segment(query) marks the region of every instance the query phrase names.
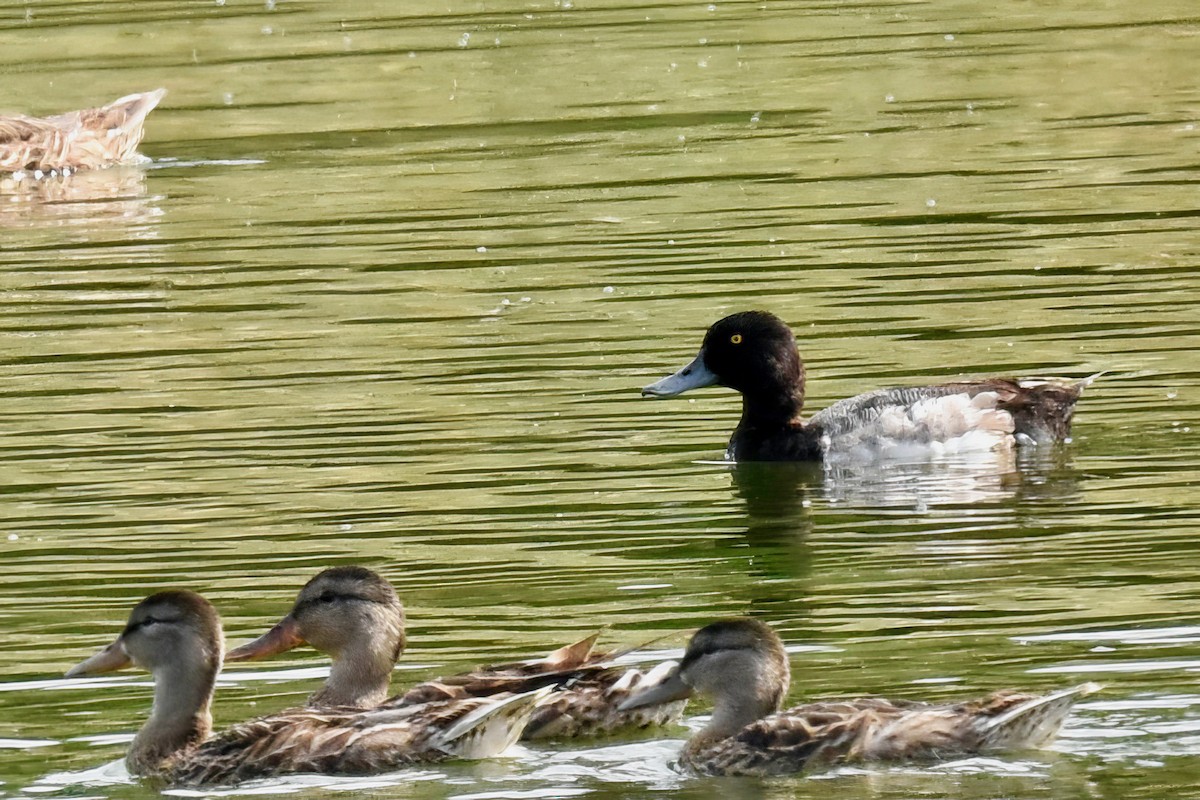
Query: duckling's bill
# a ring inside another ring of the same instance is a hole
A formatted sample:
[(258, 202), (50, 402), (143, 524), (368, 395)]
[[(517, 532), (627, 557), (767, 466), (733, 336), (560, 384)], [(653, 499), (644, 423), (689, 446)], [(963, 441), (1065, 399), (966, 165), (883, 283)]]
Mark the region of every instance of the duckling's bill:
[(701, 388), (717, 384), (720, 378), (705, 365), (705, 353), (703, 348), (693, 361), (672, 375), (644, 387), (641, 391), (642, 396), (661, 398), (672, 397), (692, 389)]
[(225, 661), (237, 661), (261, 659), (293, 649), (306, 643), (299, 630), (299, 623), (290, 613), (269, 631), (253, 641), (238, 647), (228, 652), (225, 657)]
[(631, 696), (620, 704), (616, 709), (622, 712), (648, 706), (668, 703), (689, 698), (694, 692), (693, 688), (685, 683), (681, 677), (679, 665), (675, 665), (661, 682)]
[(123, 638), (119, 638), (112, 643), (89, 658), (73, 667), (65, 673), (65, 677), (70, 678), (110, 672), (129, 666), (132, 662), (124, 646)]

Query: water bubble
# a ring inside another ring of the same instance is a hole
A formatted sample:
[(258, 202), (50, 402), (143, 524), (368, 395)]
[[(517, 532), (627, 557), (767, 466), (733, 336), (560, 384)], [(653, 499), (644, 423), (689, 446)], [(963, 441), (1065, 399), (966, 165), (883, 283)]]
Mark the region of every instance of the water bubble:
[(614, 287), (610, 285), (603, 287), (602, 292), (606, 294), (612, 294), (614, 291)]
[(952, 34), (947, 34), (943, 37), (945, 41), (954, 41), (956, 37)]
[(476, 252), (479, 253), (486, 253), (487, 251), (487, 247), (482, 245), (477, 247), (476, 248)]
[(457, 47), (464, 48), (468, 47), (470, 39), (470, 32), (464, 32), (459, 38), (457, 42)]
[(884, 98), (884, 103), (895, 103), (895, 96), (892, 94), (887, 94)]
[(926, 207), (931, 208), (936, 207), (937, 203), (936, 199), (930, 198), (925, 201)]
[(762, 112), (760, 111), (752, 114), (750, 121), (753, 123), (757, 123), (761, 121)]

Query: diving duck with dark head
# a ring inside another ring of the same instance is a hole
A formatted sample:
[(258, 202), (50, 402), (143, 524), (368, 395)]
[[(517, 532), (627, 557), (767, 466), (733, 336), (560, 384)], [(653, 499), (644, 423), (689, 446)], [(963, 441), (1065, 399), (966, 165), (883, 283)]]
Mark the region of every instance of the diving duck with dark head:
[(742, 393), (743, 413), (730, 441), (725, 457), (734, 461), (869, 461), (884, 458), (920, 458), (938, 455), (1006, 449), (1018, 445), (1038, 445), (1068, 440), (1076, 400), (1097, 375), (1074, 382), (1051, 379), (988, 378), (924, 386), (880, 389), (836, 402), (805, 421), (801, 417), (805, 396), (805, 369), (791, 329), (775, 315), (758, 310), (730, 314), (709, 327), (696, 358), (676, 373), (641, 389), (644, 397), (664, 398), (702, 387), (720, 385)]

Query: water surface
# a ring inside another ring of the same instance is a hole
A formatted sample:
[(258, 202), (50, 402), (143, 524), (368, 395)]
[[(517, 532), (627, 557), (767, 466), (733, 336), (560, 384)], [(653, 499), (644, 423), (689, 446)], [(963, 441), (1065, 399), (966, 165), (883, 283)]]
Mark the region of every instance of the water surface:
[[(46, 114), (164, 85), (143, 148), (153, 163), (5, 193), (0, 199), (0, 352), (5, 586), (0, 592), (0, 795), (147, 798), (155, 793), (101, 767), (117, 758), (149, 707), (147, 676), (131, 673), (100, 684), (57, 677), (115, 635), (135, 600), (168, 585), (196, 588), (219, 605), (232, 643), (262, 631), (320, 567), (361, 562), (389, 575), (409, 607), (410, 643), (396, 686), (491, 660), (533, 656), (599, 628), (618, 646), (736, 613), (763, 617), (796, 647), (792, 699), (864, 692), (940, 700), (1014, 686), (1037, 690), (1100, 679), (1107, 691), (1083, 703), (1052, 752), (928, 767), (871, 768), (772, 782), (685, 780), (668, 766), (685, 728), (651, 739), (530, 748), (496, 763), (443, 765), (350, 784), (380, 796), (454, 798), (705, 796), (1007, 798), (1192, 796), (1200, 745), (1197, 642), (1198, 316), (1196, 12), (1191, 3), (716, 3), (228, 3), (126, 2), (13, 5), (0, 16), (0, 94), (11, 109)], [(636, 389), (687, 362), (711, 320), (749, 306), (771, 309), (794, 325), (810, 369), (810, 409), (870, 388), (978, 375), (1108, 374), (1083, 397), (1071, 446), (999, 469), (967, 462), (839, 471), (717, 464), (739, 409), (735, 395), (717, 388), (663, 403), (640, 400)], [(219, 688), (218, 725), (302, 701), (324, 661), (303, 651), (269, 665), (230, 669)], [(345, 782), (314, 778), (271, 788), (324, 798)]]

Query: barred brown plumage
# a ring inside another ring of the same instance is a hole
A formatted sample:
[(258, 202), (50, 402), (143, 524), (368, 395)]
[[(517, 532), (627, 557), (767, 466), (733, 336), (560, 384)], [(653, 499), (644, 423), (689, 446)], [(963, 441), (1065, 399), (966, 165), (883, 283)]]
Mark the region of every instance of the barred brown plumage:
[(104, 106), (39, 118), (22, 115), (0, 116), (0, 172), (60, 172), (64, 170), (97, 169), (135, 160), (137, 148), (143, 137), (145, 117), (154, 109), (166, 93), (165, 88), (152, 91), (128, 95)]
[(1040, 696), (1004, 690), (979, 699), (950, 705), (871, 698), (826, 701), (805, 704), (779, 711), (791, 677), (787, 654), (779, 637), (764, 623), (744, 617), (710, 623), (695, 634), (678, 669), (659, 686), (627, 701), (626, 707), (699, 693), (714, 699), (712, 720), (685, 744), (679, 763), (688, 772), (710, 775), (772, 775), (793, 773), (831, 764), (866, 761), (932, 760), (1013, 749), (1043, 746), (1053, 739), (1077, 697), (1099, 690), (1091, 683)]

